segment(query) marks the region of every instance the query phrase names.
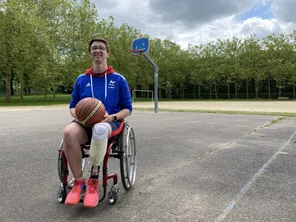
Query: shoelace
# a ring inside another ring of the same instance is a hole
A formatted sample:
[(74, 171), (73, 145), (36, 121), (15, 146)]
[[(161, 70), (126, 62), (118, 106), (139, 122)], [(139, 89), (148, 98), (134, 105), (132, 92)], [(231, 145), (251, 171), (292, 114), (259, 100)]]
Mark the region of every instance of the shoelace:
[(91, 185), (89, 182), (88, 187), (89, 193), (93, 193), (97, 192), (96, 185), (95, 183), (91, 183)]
[(79, 192), (81, 189), (81, 184), (78, 182), (74, 182), (73, 189), (72, 187), (73, 192)]

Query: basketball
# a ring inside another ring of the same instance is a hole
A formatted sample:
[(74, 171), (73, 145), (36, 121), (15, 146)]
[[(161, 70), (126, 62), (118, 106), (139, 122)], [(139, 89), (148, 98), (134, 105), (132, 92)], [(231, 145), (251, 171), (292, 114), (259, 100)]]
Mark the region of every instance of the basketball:
[(99, 100), (95, 98), (85, 98), (81, 100), (80, 100), (76, 106), (75, 113), (76, 117), (83, 126), (87, 127), (91, 127), (97, 123), (101, 122), (104, 118), (106, 112), (104, 104)]

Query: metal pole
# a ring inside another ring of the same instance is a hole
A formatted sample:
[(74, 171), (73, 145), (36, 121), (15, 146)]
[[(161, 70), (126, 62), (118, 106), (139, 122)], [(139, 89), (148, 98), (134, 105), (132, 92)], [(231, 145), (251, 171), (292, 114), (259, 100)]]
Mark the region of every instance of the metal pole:
[(158, 67), (157, 65), (151, 58), (148, 54), (144, 54), (145, 58), (153, 65), (154, 71), (154, 108), (156, 114), (158, 111)]

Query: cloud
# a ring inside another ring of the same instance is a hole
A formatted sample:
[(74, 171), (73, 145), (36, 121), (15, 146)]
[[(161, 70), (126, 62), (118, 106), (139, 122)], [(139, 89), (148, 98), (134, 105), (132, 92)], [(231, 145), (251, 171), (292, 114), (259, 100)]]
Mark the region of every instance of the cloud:
[(277, 34), (283, 31), (283, 28), (276, 19), (271, 19), (269, 20), (255, 17), (245, 20), (240, 26), (240, 32), (238, 32), (242, 35), (255, 34), (259, 38), (264, 38), (268, 35), (275, 33)]
[(98, 10), (100, 11), (102, 9), (113, 9), (111, 8), (116, 7), (117, 3), (117, 0), (101, 0), (99, 1), (94, 1), (92, 2), (96, 5), (97, 9)]
[(124, 22), (139, 30), (144, 34), (147, 34), (153, 38), (157, 37), (163, 39), (168, 38), (186, 48), (190, 42), (192, 44), (197, 44), (226, 39), (230, 39), (234, 36), (240, 38), (244, 38), (254, 33), (259, 38), (263, 38), (273, 33), (291, 33), (295, 28), (296, 15), (292, 12), (296, 5), (296, 1), (292, 0), (222, 0), (224, 1), (210, 0), (206, 1), (200, 0), (185, 0), (181, 1), (171, 0), (156, 0), (144, 1), (140, 4), (138, 0), (105, 0), (101, 1), (91, 0), (96, 5), (100, 17), (107, 18), (112, 15), (115, 19), (115, 24), (119, 26)]
[(235, 16), (230, 16), (225, 18), (213, 21), (213, 22), (202, 25), (201, 27), (190, 32), (183, 33), (176, 35), (176, 39), (184, 49), (190, 44), (204, 44), (211, 41), (223, 40), (230, 39), (235, 36), (241, 39), (243, 39), (251, 35), (255, 34), (257, 38), (261, 39), (266, 37), (274, 33), (286, 33), (292, 31), (293, 27), (289, 25), (280, 23), (277, 19), (262, 19), (257, 17), (253, 17), (243, 21), (236, 20)]
[(185, 0), (181, 1), (171, 0), (149, 0), (149, 6), (152, 12), (154, 20), (158, 20), (164, 23), (170, 23), (170, 24), (178, 22), (188, 27), (193, 27), (222, 18), (226, 16), (230, 16), (245, 10), (249, 10), (258, 0), (223, 0), (225, 1), (209, 0), (206, 1), (202, 0)]
[(115, 18), (115, 25), (119, 26), (124, 23), (125, 23), (139, 30), (143, 31), (147, 25), (145, 21), (147, 16), (149, 12), (146, 9), (148, 4), (144, 2), (139, 5), (137, 0), (102, 0), (104, 1), (91, 0), (91, 2), (95, 4), (100, 18), (108, 19), (111, 16)]
[(296, 15), (295, 11), (296, 5), (296, 1), (294, 0), (273, 0), (273, 3), (271, 7), (271, 11), (275, 14), (278, 19), (284, 22), (295, 22), (296, 20)]

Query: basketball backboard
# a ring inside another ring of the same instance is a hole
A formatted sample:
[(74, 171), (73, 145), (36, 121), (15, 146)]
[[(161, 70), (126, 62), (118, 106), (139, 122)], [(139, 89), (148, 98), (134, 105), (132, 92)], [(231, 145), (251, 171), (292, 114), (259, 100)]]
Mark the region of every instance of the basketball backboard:
[[(141, 53), (144, 54), (148, 52), (149, 50), (149, 39), (145, 37), (141, 37), (143, 38), (140, 38), (133, 40), (131, 48), (133, 50), (141, 50)], [(133, 55), (139, 55), (139, 52), (131, 51)]]

